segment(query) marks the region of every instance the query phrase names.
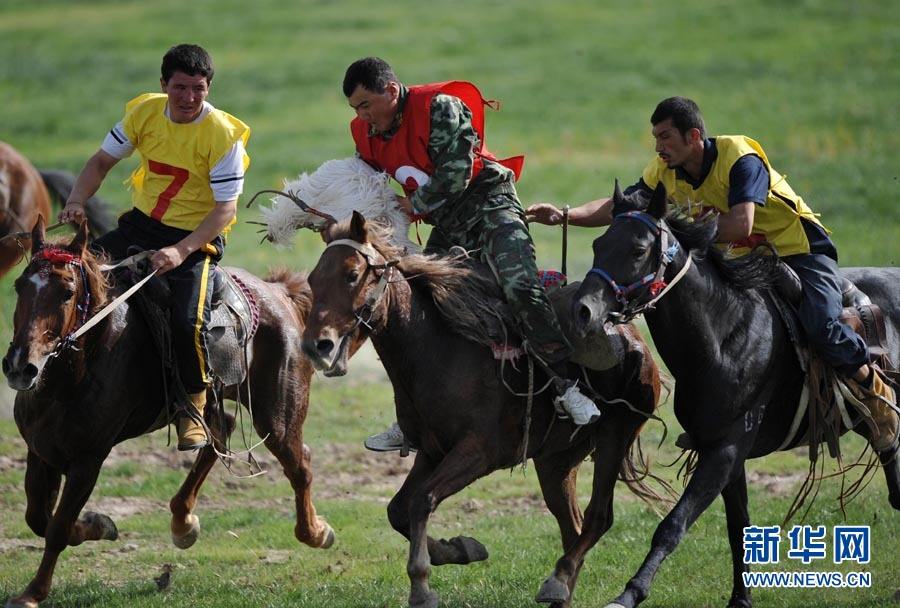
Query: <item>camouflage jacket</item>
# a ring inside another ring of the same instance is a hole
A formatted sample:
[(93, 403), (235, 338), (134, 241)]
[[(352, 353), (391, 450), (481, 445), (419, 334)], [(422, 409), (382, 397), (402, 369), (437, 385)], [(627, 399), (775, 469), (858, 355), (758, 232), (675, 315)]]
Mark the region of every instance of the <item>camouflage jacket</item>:
[(474, 150), (478, 143), (478, 136), (472, 124), (471, 111), (456, 97), (438, 93), (431, 101), (431, 124), (428, 145), (428, 154), (435, 168), (427, 184), (417, 189), (409, 199), (416, 213), (430, 214), (437, 224), (440, 218), (454, 216), (461, 212), (477, 213), (479, 205), (487, 196), (500, 193), (515, 193), (513, 172), (495, 162), (485, 159), (483, 168), (474, 181), (470, 179), (474, 157)]

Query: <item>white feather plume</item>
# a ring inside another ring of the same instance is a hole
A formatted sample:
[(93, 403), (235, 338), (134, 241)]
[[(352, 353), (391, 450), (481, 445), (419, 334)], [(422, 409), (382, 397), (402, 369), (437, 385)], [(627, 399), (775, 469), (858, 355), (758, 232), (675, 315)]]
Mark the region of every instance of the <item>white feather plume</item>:
[[(284, 191), (297, 197), (312, 208), (330, 215), (339, 221), (350, 217), (355, 209), (369, 219), (376, 220), (391, 227), (394, 244), (406, 248), (410, 253), (421, 249), (408, 239), (409, 219), (398, 206), (395, 192), (388, 184), (390, 177), (387, 173), (376, 171), (360, 159), (353, 157), (326, 161), (311, 174), (303, 173), (295, 180), (284, 180)], [(304, 211), (288, 198), (277, 194), (271, 198), (273, 205), (269, 208), (261, 207), (260, 211), (266, 224), (269, 239), (277, 245), (289, 246), (295, 233), (300, 227), (321, 230), (325, 223), (324, 219)]]

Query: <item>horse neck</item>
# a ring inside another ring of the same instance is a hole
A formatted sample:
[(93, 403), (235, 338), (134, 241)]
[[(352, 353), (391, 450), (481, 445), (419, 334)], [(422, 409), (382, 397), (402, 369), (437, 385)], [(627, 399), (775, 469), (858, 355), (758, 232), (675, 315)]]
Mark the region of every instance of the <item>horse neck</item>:
[(399, 280), (390, 284), (385, 296), (384, 315), (380, 329), (372, 335), (371, 340), (383, 363), (386, 370), (393, 381), (396, 371), (407, 372), (417, 364), (415, 354), (426, 342), (433, 345), (440, 342), (441, 336), (448, 332), (443, 325), (440, 313), (429, 295), (413, 285), (407, 280)]
[(704, 259), (695, 260), (683, 277), (645, 316), (656, 346), (665, 363), (672, 369), (699, 359), (711, 360), (721, 356), (721, 346), (725, 337), (732, 333), (738, 325), (744, 322), (747, 307), (755, 305), (752, 298), (742, 297), (720, 279), (709, 261)]

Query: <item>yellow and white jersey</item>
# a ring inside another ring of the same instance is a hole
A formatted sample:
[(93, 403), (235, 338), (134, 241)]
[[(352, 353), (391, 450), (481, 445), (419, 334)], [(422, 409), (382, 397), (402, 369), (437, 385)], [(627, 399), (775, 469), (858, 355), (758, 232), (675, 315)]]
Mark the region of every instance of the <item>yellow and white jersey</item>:
[(198, 119), (190, 123), (174, 123), (167, 116), (167, 98), (165, 94), (147, 93), (128, 102), (124, 119), (112, 129), (104, 142), (103, 150), (118, 158), (128, 156), (134, 148), (141, 154), (141, 164), (130, 177), (133, 205), (150, 217), (166, 225), (192, 231), (198, 226), (219, 201), (232, 200), (242, 191), (243, 175), (250, 161), (245, 149), (250, 133), (249, 127), (238, 119), (206, 103)]

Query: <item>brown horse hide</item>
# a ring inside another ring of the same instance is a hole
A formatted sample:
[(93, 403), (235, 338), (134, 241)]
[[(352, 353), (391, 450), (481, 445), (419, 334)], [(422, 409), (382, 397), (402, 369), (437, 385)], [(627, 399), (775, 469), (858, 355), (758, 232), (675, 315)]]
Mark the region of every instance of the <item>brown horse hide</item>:
[(41, 176), (28, 160), (10, 145), (0, 141), (0, 276), (5, 275), (18, 261), (30, 245), (30, 239), (26, 238), (20, 242), (13, 238), (2, 238), (13, 233), (30, 231), (39, 215), (49, 219), (50, 211), (50, 198)]

